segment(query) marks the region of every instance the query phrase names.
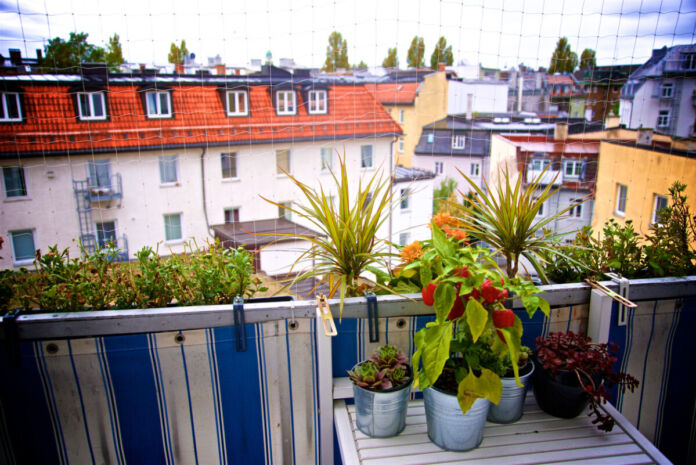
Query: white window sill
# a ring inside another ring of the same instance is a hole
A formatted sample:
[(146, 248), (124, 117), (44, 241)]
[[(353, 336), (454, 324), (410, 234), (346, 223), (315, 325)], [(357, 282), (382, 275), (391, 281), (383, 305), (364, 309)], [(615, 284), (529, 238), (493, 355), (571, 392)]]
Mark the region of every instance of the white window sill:
[(15, 267), (19, 267), (23, 266), (32, 265), (34, 261), (33, 257), (32, 259), (29, 259), (14, 261), (13, 264)]
[(21, 123), (22, 121), (21, 117), (20, 119), (0, 119), (0, 123)]
[(400, 213), (405, 214), (409, 214), (411, 213), (411, 209), (409, 208), (405, 208), (407, 209), (399, 209)]
[(148, 114), (147, 117), (149, 119), (161, 119), (172, 118), (172, 116), (171, 114), (163, 115), (156, 115)]
[(308, 114), (311, 115), (324, 115), (328, 114), (328, 111), (308, 111)]
[(292, 116), (296, 115), (296, 112), (292, 111), (294, 112), (277, 112), (277, 116)]
[(331, 174), (331, 171), (328, 169), (321, 169), (320, 174), (324, 175)]
[(160, 187), (165, 188), (176, 187), (180, 187), (180, 183), (177, 181), (178, 182), (160, 183)]
[(107, 117), (105, 116), (103, 117), (97, 117), (93, 118), (81, 117), (78, 119), (82, 122), (97, 121), (106, 121), (107, 119)]
[(233, 183), (240, 182), (241, 180), (240, 178), (236, 177), (232, 178), (222, 178), (222, 182), (225, 183)]
[(373, 167), (361, 167), (361, 171), (373, 171), (376, 169)]
[(181, 239), (177, 239), (167, 240), (164, 241), (164, 244), (168, 246), (176, 245), (180, 245), (185, 243), (184, 239), (182, 237)]
[(242, 117), (249, 116), (249, 114), (247, 113), (227, 113), (227, 116), (230, 117)]
[(15, 197), (6, 197), (4, 200), (5, 203), (19, 202), (24, 201), (28, 201), (32, 200), (32, 198), (28, 196), (19, 196)]
[[(288, 175), (283, 173), (277, 173), (275, 177), (279, 179), (288, 178)], [(289, 173), (287, 174), (291, 174), (293, 173)]]
[(622, 218), (625, 218), (626, 214), (625, 212), (620, 212), (622, 211), (615, 210), (614, 213), (614, 215)]

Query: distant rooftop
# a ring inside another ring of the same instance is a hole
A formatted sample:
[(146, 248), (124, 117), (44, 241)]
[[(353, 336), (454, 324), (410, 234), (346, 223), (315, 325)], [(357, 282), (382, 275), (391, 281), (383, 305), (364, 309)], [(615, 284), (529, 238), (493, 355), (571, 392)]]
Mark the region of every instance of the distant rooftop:
[(408, 168), (398, 165), (395, 170), (394, 183), (409, 182), (421, 180), (433, 179), (435, 177), (435, 173), (426, 170), (415, 168)]
[(284, 242), (293, 241), (298, 240), (280, 234), (285, 233), (302, 234), (311, 237), (318, 237), (320, 234), (315, 231), (283, 218), (275, 218), (255, 221), (237, 222), (221, 224), (212, 226), (216, 237), (220, 239), (225, 247), (237, 248), (244, 245), (247, 249), (257, 249), (262, 246), (275, 242)]

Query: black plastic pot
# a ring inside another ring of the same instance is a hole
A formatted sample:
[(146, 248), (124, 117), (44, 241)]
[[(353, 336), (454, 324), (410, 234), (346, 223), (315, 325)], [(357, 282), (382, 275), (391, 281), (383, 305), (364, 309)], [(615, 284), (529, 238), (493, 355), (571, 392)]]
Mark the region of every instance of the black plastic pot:
[[(545, 412), (553, 416), (561, 418), (575, 418), (586, 409), (588, 402), (588, 395), (579, 384), (576, 373), (561, 369), (555, 376), (544, 369), (535, 355), (532, 359), (535, 365), (535, 369), (532, 375), (532, 382), (535, 397), (540, 408)], [(596, 384), (602, 379), (595, 379)]]

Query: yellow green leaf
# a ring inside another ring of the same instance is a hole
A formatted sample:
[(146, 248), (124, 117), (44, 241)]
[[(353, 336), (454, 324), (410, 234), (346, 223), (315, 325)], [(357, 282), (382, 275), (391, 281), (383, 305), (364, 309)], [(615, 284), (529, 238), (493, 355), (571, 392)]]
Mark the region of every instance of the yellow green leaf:
[(488, 318), (488, 311), (475, 299), (471, 298), (468, 302), (465, 311), (467, 322), (469, 325), (472, 335), (474, 344), (476, 342), (485, 329)]

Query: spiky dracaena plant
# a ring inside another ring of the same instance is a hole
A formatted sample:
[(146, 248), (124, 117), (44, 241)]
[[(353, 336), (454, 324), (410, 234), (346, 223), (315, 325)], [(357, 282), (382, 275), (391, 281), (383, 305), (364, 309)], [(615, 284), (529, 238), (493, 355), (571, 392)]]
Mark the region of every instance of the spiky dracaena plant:
[(340, 168), (338, 175), (330, 170), (336, 190), (337, 206), (332, 199), (331, 192), (326, 192), (321, 185), (318, 190), (300, 181), (288, 173), (284, 172), (293, 183), (302, 191), (306, 202), (293, 208), (262, 197), (266, 201), (288, 211), (312, 224), (314, 229), (321, 234), (317, 237), (296, 233), (272, 233), (278, 235), (309, 241), (312, 246), (300, 255), (291, 268), (291, 272), (301, 264), (309, 264), (310, 270), (301, 272), (287, 285), (281, 291), (304, 279), (315, 278), (329, 285), (329, 298), (339, 294), (341, 317), (345, 297), (360, 296), (361, 285), (384, 287), (363, 275), (369, 267), (380, 264), (394, 254), (388, 252), (386, 241), (377, 238), (377, 232), (386, 219), (388, 211), (392, 208), (393, 198), (390, 181), (383, 179), (377, 172), (365, 183), (360, 179), (354, 199), (351, 195), (344, 156), (338, 156)]
[(538, 213), (544, 202), (558, 192), (561, 188), (552, 189), (557, 175), (544, 186), (541, 182), (546, 180), (547, 166), (539, 175), (525, 186), (522, 185), (522, 175), (518, 176), (516, 183), (512, 185), (507, 167), (501, 171), (497, 185), (490, 186), (484, 177), (485, 192), (459, 169), (460, 174), (465, 178), (474, 193), (466, 204), (460, 207), (464, 214), (460, 219), (463, 224), (463, 229), (470, 235), (491, 245), (495, 249), (493, 254), (500, 253), (506, 258), (506, 270), (508, 277), (515, 277), (518, 273), (520, 256), (527, 259), (544, 283), (549, 283), (543, 268), (543, 253), (561, 253), (555, 245), (560, 238), (568, 233), (554, 232), (547, 228), (554, 221), (560, 218), (577, 205), (587, 200), (587, 198), (566, 207), (549, 216), (539, 217)]

